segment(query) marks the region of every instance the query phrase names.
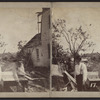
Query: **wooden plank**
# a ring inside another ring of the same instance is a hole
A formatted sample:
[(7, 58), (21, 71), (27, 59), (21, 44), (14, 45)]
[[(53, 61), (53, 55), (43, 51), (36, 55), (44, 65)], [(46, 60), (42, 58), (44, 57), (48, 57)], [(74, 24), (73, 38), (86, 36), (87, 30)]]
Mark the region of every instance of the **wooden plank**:
[(69, 77), (68, 78), (69, 82), (73, 90), (74, 89), (75, 91), (75, 87), (73, 83)]
[(96, 78), (98, 79), (87, 79), (90, 81), (95, 81), (93, 82), (99, 81), (100, 83), (100, 78)]
[(25, 75), (25, 79), (26, 78), (32, 81), (35, 80), (42, 79), (46, 79), (44, 78), (32, 78), (28, 76)]
[(63, 72), (72, 80), (70, 81), (75, 82), (73, 83), (77, 84), (75, 79), (66, 71)]
[(93, 76), (94, 75), (98, 76), (99, 73), (97, 71), (95, 72), (89, 72), (86, 74), (91, 75)]

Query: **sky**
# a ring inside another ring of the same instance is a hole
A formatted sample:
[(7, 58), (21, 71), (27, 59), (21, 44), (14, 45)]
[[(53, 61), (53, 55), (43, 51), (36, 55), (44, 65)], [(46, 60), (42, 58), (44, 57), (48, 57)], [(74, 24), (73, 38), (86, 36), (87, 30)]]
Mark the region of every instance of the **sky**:
[(2, 53), (5, 49), (5, 52), (17, 52), (18, 50), (18, 46), (17, 48), (18, 41), (23, 40), (21, 41), (26, 41), (28, 42), (34, 35), (38, 33), (37, 26), (37, 17), (36, 12), (41, 12), (42, 10), (42, 8), (35, 8), (37, 9), (33, 8), (0, 8), (0, 33), (3, 38), (2, 37), (2, 41), (3, 41), (7, 44), (4, 48), (0, 48), (0, 53)]
[[(69, 29), (73, 27), (73, 28), (77, 28), (81, 25), (83, 28), (83, 30), (86, 30), (89, 35), (90, 33), (91, 39), (91, 41), (93, 41), (95, 45), (95, 46), (85, 52), (90, 53), (91, 53), (94, 48), (94, 52), (99, 52), (100, 54), (100, 7), (98, 8), (94, 7), (96, 8), (89, 7), (91, 8), (87, 7), (64, 7), (58, 8), (60, 7), (56, 7), (52, 9), (52, 21), (53, 21), (57, 19), (65, 19), (66, 21), (66, 25), (67, 29)], [(63, 47), (65, 50), (67, 46), (64, 38), (61, 38), (61, 45), (63, 45)]]
[[(42, 11), (42, 8), (38, 7), (40, 8), (0, 8), (0, 33), (3, 37), (2, 41), (3, 41), (7, 44), (4, 49), (0, 48), (0, 53), (1, 53), (6, 49), (5, 53), (6, 52), (17, 52), (18, 50), (18, 46), (17, 48), (18, 41), (22, 40), (23, 42), (24, 40), (28, 41), (38, 32), (37, 27), (37, 19), (36, 12), (38, 12)], [(99, 52), (100, 54), (100, 6), (99, 8), (85, 7), (87, 8), (82, 7), (78, 8), (79, 7), (60, 7), (62, 8), (57, 7), (56, 8), (52, 8), (52, 21), (58, 19), (65, 19), (67, 24), (67, 28), (71, 28), (71, 27), (75, 28), (80, 26), (81, 24), (83, 28), (83, 29), (87, 31), (87, 33), (89, 33), (91, 37), (91, 39), (96, 45), (94, 47), (87, 51), (88, 52), (92, 52), (93, 48), (94, 50), (94, 52)], [(62, 41), (61, 43), (64, 47), (65, 50), (66, 48), (66, 44), (64, 39), (62, 37)], [(90, 25), (91, 23), (91, 27)]]

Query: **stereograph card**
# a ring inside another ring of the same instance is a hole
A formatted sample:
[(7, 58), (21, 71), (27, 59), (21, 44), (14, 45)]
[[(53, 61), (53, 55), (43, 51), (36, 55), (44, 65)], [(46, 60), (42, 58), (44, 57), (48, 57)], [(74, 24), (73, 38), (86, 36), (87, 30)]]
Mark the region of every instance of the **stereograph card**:
[(34, 97), (81, 97), (100, 97), (99, 93), (100, 89), (100, 48), (99, 44), (100, 40), (100, 3), (93, 2), (95, 3), (83, 2), (85, 3), (77, 2), (78, 3), (72, 2), (29, 2), (31, 3), (25, 2), (4, 2), (6, 3), (1, 2), (0, 5), (0, 93), (0, 97), (27, 97), (25, 98)]

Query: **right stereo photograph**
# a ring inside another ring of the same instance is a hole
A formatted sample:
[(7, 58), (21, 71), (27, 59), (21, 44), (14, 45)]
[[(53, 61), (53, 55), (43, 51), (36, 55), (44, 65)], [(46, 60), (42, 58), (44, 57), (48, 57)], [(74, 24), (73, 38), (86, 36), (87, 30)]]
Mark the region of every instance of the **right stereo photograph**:
[(73, 92), (88, 92), (92, 91), (95, 92), (99, 92), (100, 90), (100, 12), (100, 7), (95, 8), (91, 7), (53, 7), (52, 10), (53, 15), (52, 18), (52, 64), (51, 68), (52, 86), (52, 91)]

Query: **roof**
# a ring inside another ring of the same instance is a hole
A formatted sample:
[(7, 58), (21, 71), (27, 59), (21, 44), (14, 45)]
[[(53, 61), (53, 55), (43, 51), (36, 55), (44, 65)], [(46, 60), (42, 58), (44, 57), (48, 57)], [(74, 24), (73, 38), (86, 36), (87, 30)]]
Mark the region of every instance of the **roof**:
[(24, 47), (27, 48), (29, 48), (35, 46), (37, 46), (41, 44), (41, 33), (36, 34)]

